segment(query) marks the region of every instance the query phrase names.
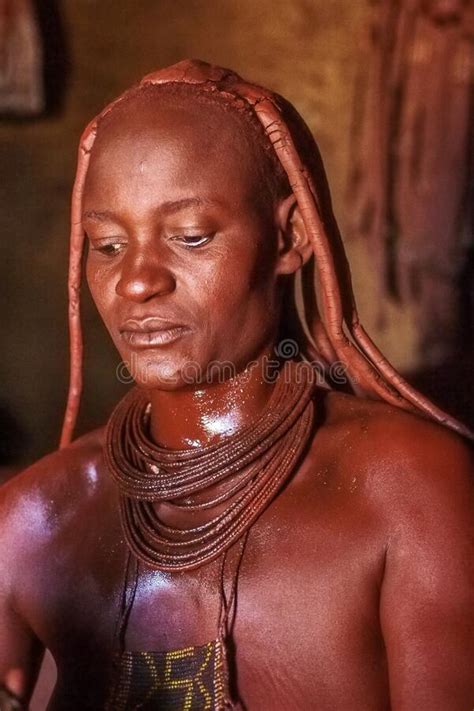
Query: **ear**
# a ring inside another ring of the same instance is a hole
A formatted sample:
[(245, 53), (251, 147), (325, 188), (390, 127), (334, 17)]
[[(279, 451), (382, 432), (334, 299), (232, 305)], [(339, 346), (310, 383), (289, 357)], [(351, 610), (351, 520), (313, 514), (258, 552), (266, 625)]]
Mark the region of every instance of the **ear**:
[(294, 193), (280, 201), (276, 208), (276, 223), (278, 230), (278, 253), (277, 274), (293, 274), (306, 263), (312, 254), (312, 248)]

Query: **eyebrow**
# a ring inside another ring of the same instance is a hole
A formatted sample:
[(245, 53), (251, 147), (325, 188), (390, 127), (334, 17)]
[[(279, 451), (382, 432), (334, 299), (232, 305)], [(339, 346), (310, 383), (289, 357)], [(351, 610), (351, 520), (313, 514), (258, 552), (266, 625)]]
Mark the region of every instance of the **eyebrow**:
[[(223, 203), (216, 200), (205, 199), (198, 197), (190, 197), (172, 201), (167, 201), (161, 204), (156, 208), (156, 212), (160, 214), (167, 215), (173, 214), (188, 207), (203, 206), (207, 205), (215, 206)], [(117, 216), (113, 211), (109, 210), (98, 211), (92, 210), (83, 212), (82, 219), (84, 220), (88, 219), (100, 222), (115, 220)]]

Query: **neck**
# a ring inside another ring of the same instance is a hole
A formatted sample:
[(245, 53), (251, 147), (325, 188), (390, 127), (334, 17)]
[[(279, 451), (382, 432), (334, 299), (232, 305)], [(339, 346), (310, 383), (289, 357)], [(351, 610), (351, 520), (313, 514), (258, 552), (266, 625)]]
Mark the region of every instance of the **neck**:
[[(274, 386), (273, 377), (269, 379), (265, 363), (270, 354), (265, 352), (249, 368), (222, 382), (203, 383), (197, 386), (177, 391), (154, 390), (149, 392), (151, 405), (150, 422), (150, 433), (153, 440), (161, 446), (171, 449), (181, 449), (209, 445), (230, 436), (257, 418), (267, 403)], [(269, 375), (275, 376), (272, 370)]]

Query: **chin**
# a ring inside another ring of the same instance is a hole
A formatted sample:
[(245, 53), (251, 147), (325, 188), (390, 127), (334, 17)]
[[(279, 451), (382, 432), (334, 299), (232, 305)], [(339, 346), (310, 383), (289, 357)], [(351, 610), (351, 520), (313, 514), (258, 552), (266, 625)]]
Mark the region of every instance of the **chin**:
[(200, 382), (200, 367), (188, 359), (172, 358), (166, 359), (162, 357), (153, 358), (150, 353), (144, 357), (138, 357), (132, 353), (132, 357), (124, 359), (127, 369), (136, 385), (141, 388), (151, 390), (155, 389), (169, 391), (185, 389)]
[(184, 390), (190, 386), (182, 381), (176, 380), (167, 380), (156, 378), (146, 380), (146, 382), (134, 378), (135, 385), (139, 388), (149, 391), (178, 392), (179, 391)]

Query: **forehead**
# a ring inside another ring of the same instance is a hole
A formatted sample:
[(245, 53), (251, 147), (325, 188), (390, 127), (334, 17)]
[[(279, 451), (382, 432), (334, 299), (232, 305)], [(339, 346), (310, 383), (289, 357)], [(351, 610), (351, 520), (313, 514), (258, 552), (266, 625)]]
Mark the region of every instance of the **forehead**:
[(85, 200), (108, 192), (135, 193), (141, 190), (159, 190), (164, 199), (176, 199), (176, 192), (225, 192), (227, 198), (239, 198), (254, 190), (258, 173), (258, 155), (246, 135), (242, 119), (220, 107), (195, 101), (192, 97), (186, 100), (144, 95), (135, 97), (113, 111), (100, 123), (97, 138), (93, 148), (86, 183)]

